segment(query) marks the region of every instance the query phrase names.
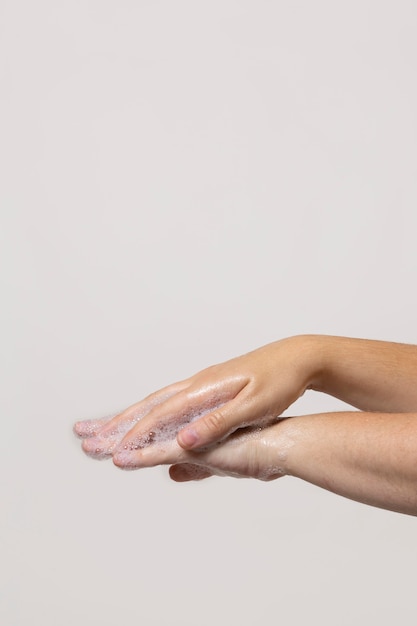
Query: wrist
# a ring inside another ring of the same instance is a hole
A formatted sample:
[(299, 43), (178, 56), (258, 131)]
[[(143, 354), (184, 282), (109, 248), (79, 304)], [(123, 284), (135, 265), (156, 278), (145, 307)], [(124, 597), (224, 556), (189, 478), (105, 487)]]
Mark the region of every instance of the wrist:
[(297, 444), (297, 429), (294, 429), (293, 423), (295, 418), (285, 418), (280, 420), (275, 424), (262, 430), (259, 434), (258, 442), (259, 446), (259, 465), (262, 469), (263, 476), (265, 480), (270, 480), (282, 476), (294, 474), (294, 457), (297, 453), (294, 449)]
[(301, 371), (301, 376), (303, 381), (304, 391), (309, 389), (320, 390), (323, 384), (326, 370), (327, 356), (327, 341), (328, 337), (320, 335), (299, 335), (290, 338), (294, 353), (298, 355)]

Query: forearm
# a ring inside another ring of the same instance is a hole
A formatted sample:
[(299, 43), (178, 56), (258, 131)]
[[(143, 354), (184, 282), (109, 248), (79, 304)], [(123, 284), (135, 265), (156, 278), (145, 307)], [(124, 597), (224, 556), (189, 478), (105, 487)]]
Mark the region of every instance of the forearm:
[(417, 346), (412, 345), (341, 337), (323, 336), (305, 336), (304, 340), (306, 347), (306, 355), (311, 361), (312, 377), (309, 388), (334, 396), (364, 411), (401, 412), (417, 411)]
[(354, 500), (382, 508), (417, 516), (417, 413), (404, 413), (396, 414), (347, 412), (312, 415), (290, 418), (277, 425), (277, 456), (285, 449), (285, 473), (302, 479), (333, 492)]

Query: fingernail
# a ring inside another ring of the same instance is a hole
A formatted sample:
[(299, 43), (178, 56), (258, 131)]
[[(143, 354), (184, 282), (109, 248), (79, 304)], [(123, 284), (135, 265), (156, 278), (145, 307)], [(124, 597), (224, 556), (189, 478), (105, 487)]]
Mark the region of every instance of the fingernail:
[(181, 430), (178, 435), (178, 440), (181, 446), (189, 448), (193, 447), (197, 443), (198, 439), (197, 433), (191, 428)]

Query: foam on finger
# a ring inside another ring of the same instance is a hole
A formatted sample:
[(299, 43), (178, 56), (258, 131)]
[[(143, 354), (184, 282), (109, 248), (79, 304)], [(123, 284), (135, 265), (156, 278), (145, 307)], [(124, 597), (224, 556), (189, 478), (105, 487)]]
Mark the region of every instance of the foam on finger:
[(119, 413), (113, 413), (103, 418), (82, 420), (75, 423), (73, 427), (73, 431), (76, 436), (83, 439), (96, 436), (101, 429), (115, 417)]
[(166, 401), (174, 395), (174, 390), (154, 397), (147, 402), (142, 402), (112, 416), (112, 418), (103, 420), (102, 427), (95, 432), (91, 428), (91, 434), (85, 437), (82, 446), (85, 453), (94, 459), (101, 460), (111, 457), (114, 451), (129, 431), (133, 430), (137, 423), (143, 419), (152, 409)]
[(129, 469), (165, 464), (171, 464), (178, 461), (185, 453), (178, 444), (176, 438), (179, 430), (186, 425), (223, 406), (224, 402), (219, 404), (201, 407), (184, 413), (173, 418), (158, 422), (148, 431), (139, 433), (132, 432), (132, 437), (125, 437), (118, 447), (113, 450), (113, 460), (118, 467)]

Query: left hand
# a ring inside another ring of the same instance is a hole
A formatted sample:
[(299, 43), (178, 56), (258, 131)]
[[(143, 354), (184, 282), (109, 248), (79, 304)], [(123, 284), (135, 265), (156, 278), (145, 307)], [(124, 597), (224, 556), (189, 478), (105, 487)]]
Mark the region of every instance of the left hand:
[(288, 420), (281, 420), (277, 423), (267, 428), (246, 428), (237, 430), (223, 442), (198, 451), (187, 451), (180, 447), (175, 439), (167, 442), (150, 444), (139, 450), (120, 449), (113, 455), (113, 463), (123, 469), (136, 469), (160, 465), (170, 465), (170, 477), (177, 482), (183, 482), (193, 480), (200, 480), (214, 475), (241, 478), (252, 478), (267, 481), (286, 475), (286, 463), (288, 444), (285, 422)]

